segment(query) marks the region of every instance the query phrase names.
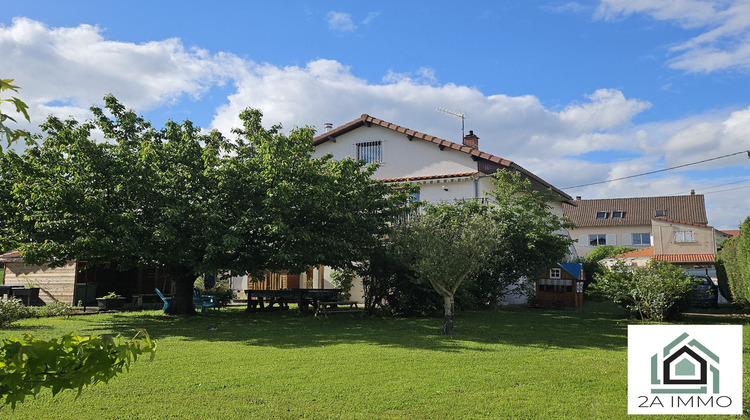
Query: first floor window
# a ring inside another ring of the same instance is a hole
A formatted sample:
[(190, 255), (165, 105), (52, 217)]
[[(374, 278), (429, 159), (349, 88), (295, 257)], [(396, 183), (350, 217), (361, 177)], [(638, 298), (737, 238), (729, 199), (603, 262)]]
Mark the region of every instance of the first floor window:
[(606, 238), (606, 234), (597, 234), (593, 235), (589, 235), (589, 245), (592, 246), (598, 246), (607, 245)]
[(556, 292), (573, 292), (573, 281), (569, 279), (540, 279), (538, 283), (539, 291)]
[(367, 163), (382, 163), (382, 141), (369, 141), (369, 142), (356, 143), (356, 159), (364, 161)]
[(561, 269), (557, 268), (552, 268), (550, 271), (550, 278), (554, 279), (558, 279), (561, 278)]
[(674, 242), (694, 242), (694, 236), (693, 231), (676, 231), (678, 232), (674, 232)]
[(632, 245), (650, 245), (651, 241), (650, 240), (650, 234), (646, 233), (636, 233), (632, 234)]

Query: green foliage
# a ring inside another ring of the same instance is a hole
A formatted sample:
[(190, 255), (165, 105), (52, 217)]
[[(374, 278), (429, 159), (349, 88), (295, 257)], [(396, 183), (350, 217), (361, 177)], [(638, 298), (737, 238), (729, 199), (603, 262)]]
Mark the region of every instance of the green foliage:
[(122, 296), (113, 291), (112, 291), (107, 294), (101, 297), (103, 299), (113, 299), (121, 297)]
[[(83, 387), (107, 381), (129, 367), (143, 353), (150, 352), (152, 361), (155, 354), (156, 342), (151, 340), (145, 330), (141, 330), (133, 339), (125, 339), (121, 337), (99, 336), (82, 337), (71, 333), (59, 339), (41, 340), (35, 338), (30, 334), (25, 334), (22, 339), (10, 338), (3, 340), (0, 350), (0, 396), (5, 404), (15, 408), (16, 404), (24, 401), (27, 396), (35, 396), (44, 388), (51, 389), (53, 396), (66, 389), (77, 389), (80, 396)], [(138, 338), (139, 334), (143, 336), (142, 340)]]
[(635, 250), (634, 248), (623, 246), (616, 247), (611, 245), (596, 246), (592, 251), (583, 258), (579, 258), (578, 262), (582, 263), (586, 279), (587, 286), (594, 281), (596, 276), (605, 272), (608, 269), (599, 262), (600, 260), (613, 257), (617, 255)]
[(354, 269), (347, 267), (334, 271), (331, 275), (331, 283), (337, 288), (341, 289), (340, 293), (341, 297), (344, 301), (348, 301), (351, 296), (351, 289), (353, 285), (353, 281), (355, 277), (355, 273)]
[(234, 291), (228, 288), (223, 285), (217, 283), (214, 287), (206, 290), (201, 290), (201, 295), (207, 295), (214, 296), (218, 301), (220, 307), (225, 307), (231, 302), (234, 297)]
[(621, 262), (617, 262), (611, 269), (599, 275), (592, 287), (642, 319), (648, 319), (661, 322), (670, 317), (678, 315), (680, 311), (678, 303), (693, 290), (696, 280), (686, 275), (681, 267), (661, 261), (652, 261), (646, 266), (633, 268)]
[(36, 317), (43, 317), (70, 316), (73, 310), (73, 306), (69, 304), (62, 302), (52, 302), (45, 305), (41, 306), (28, 307), (31, 316)]
[(718, 288), (720, 292), (728, 301), (737, 303), (741, 302), (734, 293), (734, 289), (741, 285), (741, 280), (738, 268), (738, 256), (737, 254), (738, 238), (734, 237), (722, 242), (721, 247), (717, 254), (717, 258), (715, 264), (718, 282)]
[(30, 313), (27, 307), (22, 302), (20, 299), (12, 297), (6, 300), (0, 298), (0, 327), (4, 328), (23, 318), (29, 317)]
[(744, 308), (750, 309), (750, 216), (740, 225), (740, 234), (737, 239), (736, 267), (739, 275), (735, 277), (735, 283), (733, 289), (737, 302), (741, 304)]
[[(7, 146), (11, 145), (21, 137), (26, 137), (30, 142), (30, 134), (23, 130), (8, 128), (6, 121), (17, 122), (14, 118), (0, 111), (0, 135), (5, 137)], [(15, 112), (22, 115), (26, 120), (30, 122), (30, 118), (28, 112), (28, 106), (21, 100), (15, 96), (8, 99), (0, 99), (0, 109), (3, 102), (11, 103), (15, 109)], [(0, 94), (4, 93), (6, 90), (18, 93), (19, 87), (11, 84), (14, 79), (0, 79)], [(0, 152), (2, 151), (2, 147), (0, 144)]]
[[(175, 296), (170, 309), (176, 313), (193, 313), (192, 287), (197, 274), (225, 270), (256, 275), (266, 270), (304, 271), (308, 266), (323, 265), (341, 267), (361, 259), (386, 231), (390, 221), (405, 211), (408, 190), (395, 190), (371, 177), (376, 168), (351, 159), (335, 161), (329, 156), (313, 159), (312, 128), (296, 128), (284, 136), (279, 125), (264, 129), (261, 111), (249, 109), (240, 114), (243, 127), (234, 131), (236, 138), (230, 142), (217, 131), (205, 133), (188, 121), (179, 124), (170, 120), (159, 130), (109, 96), (105, 98), (106, 109), (92, 107), (93, 119), (82, 123), (50, 117), (42, 126), (44, 142), (19, 154), (11, 150), (1, 155), (0, 170), (0, 249), (20, 249), (26, 263), (59, 266), (70, 260), (85, 260), (92, 264), (111, 262), (121, 268), (152, 266), (164, 267), (175, 283)], [(97, 142), (90, 133), (95, 130), (102, 132), (105, 141)]]

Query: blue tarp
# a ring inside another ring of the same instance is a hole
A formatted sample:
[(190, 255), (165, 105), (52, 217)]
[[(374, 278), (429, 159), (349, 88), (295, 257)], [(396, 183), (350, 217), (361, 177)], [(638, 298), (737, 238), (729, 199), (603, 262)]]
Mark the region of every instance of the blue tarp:
[(575, 278), (580, 280), (580, 276), (582, 268), (582, 264), (580, 263), (558, 263), (558, 267), (559, 266), (574, 277)]

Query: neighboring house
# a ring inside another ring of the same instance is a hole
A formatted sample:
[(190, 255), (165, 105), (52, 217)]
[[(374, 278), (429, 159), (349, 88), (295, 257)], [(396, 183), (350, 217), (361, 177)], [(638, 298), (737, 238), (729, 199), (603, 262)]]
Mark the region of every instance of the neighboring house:
[(585, 274), (581, 263), (558, 263), (541, 273), (537, 279), (537, 283), (535, 303), (540, 306), (563, 307), (578, 307), (582, 306), (584, 293)]
[(39, 298), (46, 303), (61, 302), (71, 304), (76, 304), (80, 301), (84, 303), (96, 305), (95, 298), (113, 291), (129, 298), (135, 295), (155, 296), (154, 288), (158, 288), (168, 294), (172, 294), (172, 282), (164, 271), (157, 268), (125, 271), (120, 271), (114, 268), (102, 267), (96, 267), (86, 268), (86, 262), (80, 261), (70, 261), (62, 267), (52, 268), (45, 265), (25, 265), (18, 250), (0, 255), (0, 262), (4, 263), (4, 284), (9, 285), (40, 287)]
[[(467, 199), (482, 200), (486, 199), (485, 193), (492, 190), (491, 176), (499, 170), (517, 171), (532, 182), (533, 189), (550, 189), (556, 193), (557, 200), (550, 203), (551, 211), (559, 216), (563, 215), (563, 203), (575, 206), (571, 197), (514, 162), (479, 150), (479, 138), (470, 130), (460, 144), (423, 133), (363, 114), (361, 117), (335, 128), (327, 124), (329, 130), (314, 138), (315, 157), (331, 154), (337, 161), (347, 157), (381, 164), (374, 175), (379, 180), (389, 183), (414, 183), (420, 185), (421, 190), (417, 199), (428, 202), (450, 202)], [(355, 287), (352, 291), (352, 298), (362, 300), (363, 293), (360, 282), (355, 282)], [(330, 280), (330, 269), (324, 269), (325, 279)], [(519, 303), (511, 300), (507, 303)]]
[(661, 218), (699, 225), (707, 225), (707, 219), (703, 195), (692, 194), (683, 196), (645, 197), (605, 199), (582, 199), (576, 196), (575, 205), (564, 205), (564, 214), (575, 224), (574, 228), (569, 229), (571, 237), (578, 242), (574, 246), (579, 256), (585, 256), (597, 246), (607, 245), (632, 247), (638, 249), (655, 245), (652, 219)]

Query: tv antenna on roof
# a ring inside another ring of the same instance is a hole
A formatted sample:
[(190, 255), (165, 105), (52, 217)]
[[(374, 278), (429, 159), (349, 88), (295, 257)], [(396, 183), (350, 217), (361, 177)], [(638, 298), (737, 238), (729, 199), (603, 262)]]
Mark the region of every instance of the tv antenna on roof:
[(465, 114), (463, 111), (459, 112), (457, 112), (440, 107), (438, 107), (437, 110), (444, 113), (457, 117), (461, 119), (462, 127), (461, 126), (462, 133), (461, 141), (465, 136), (464, 121), (465, 123)]

